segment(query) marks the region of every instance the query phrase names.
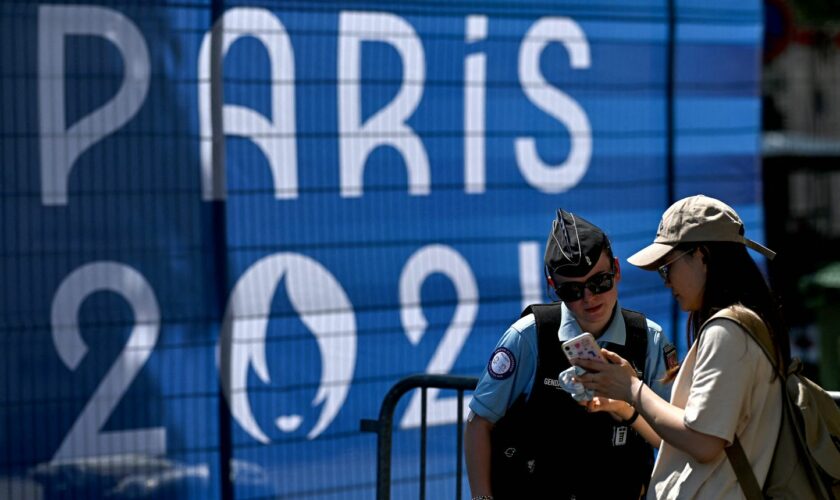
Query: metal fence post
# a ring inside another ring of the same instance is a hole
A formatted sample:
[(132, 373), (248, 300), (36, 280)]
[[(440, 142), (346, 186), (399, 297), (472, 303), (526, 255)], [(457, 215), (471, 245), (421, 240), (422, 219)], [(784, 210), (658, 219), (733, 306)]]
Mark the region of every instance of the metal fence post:
[[(460, 498), (462, 448), (461, 444), (463, 420), (463, 397), (464, 391), (475, 389), (478, 381), (477, 377), (472, 377), (445, 375), (429, 375), (424, 374), (410, 376), (398, 381), (388, 392), (383, 399), (377, 420), (364, 419), (360, 421), (360, 431), (377, 433), (377, 467), (376, 496), (377, 500), (390, 500), (391, 472), (391, 459), (393, 428), (393, 414), (397, 404), (402, 396), (410, 390), (420, 388), (424, 390), (422, 419), (423, 437), (425, 441), (426, 416), (425, 409), (425, 389), (430, 388), (453, 389), (458, 391), (459, 400), (457, 422), (458, 429), (457, 434), (457, 497)], [(421, 468), (421, 495), (425, 495), (425, 456)], [(425, 442), (421, 446), (425, 455)]]

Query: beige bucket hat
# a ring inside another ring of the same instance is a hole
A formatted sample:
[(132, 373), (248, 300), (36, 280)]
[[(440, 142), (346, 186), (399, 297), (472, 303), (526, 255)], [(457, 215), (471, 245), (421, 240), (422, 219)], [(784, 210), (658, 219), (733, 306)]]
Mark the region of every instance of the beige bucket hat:
[(731, 242), (744, 244), (771, 259), (775, 257), (775, 252), (745, 237), (744, 225), (737, 213), (729, 206), (719, 200), (702, 195), (695, 195), (677, 201), (666, 210), (661, 219), (654, 242), (628, 258), (628, 262), (643, 269), (655, 269), (659, 261), (678, 244), (693, 242)]

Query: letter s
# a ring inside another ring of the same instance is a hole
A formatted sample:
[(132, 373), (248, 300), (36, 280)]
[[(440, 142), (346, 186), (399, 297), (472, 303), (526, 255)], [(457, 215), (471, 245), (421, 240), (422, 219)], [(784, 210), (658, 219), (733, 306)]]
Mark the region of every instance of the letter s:
[(519, 55), (519, 77), (524, 93), (536, 106), (562, 123), (567, 128), (570, 135), (570, 149), (567, 159), (558, 165), (547, 165), (539, 157), (533, 137), (518, 137), (515, 142), (515, 152), (518, 165), (527, 182), (540, 191), (551, 193), (565, 192), (575, 186), (587, 171), (592, 151), (592, 137), (590, 124), (585, 112), (577, 102), (565, 93), (549, 85), (540, 71), (539, 63), (541, 54), (549, 42), (561, 42), (568, 51), (571, 67), (575, 69), (584, 69), (590, 66), (589, 45), (584, 32), (576, 22), (568, 18), (552, 17), (541, 19), (531, 27), (522, 42)]

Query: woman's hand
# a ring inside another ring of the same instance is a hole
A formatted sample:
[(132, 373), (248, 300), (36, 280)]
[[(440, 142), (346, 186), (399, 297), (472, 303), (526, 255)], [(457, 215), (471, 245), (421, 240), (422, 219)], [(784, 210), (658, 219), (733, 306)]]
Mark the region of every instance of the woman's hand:
[(587, 371), (587, 374), (574, 378), (583, 384), (586, 388), (595, 390), (596, 395), (628, 402), (632, 402), (632, 390), (639, 381), (633, 368), (625, 359), (610, 351), (602, 348), (602, 352), (609, 362), (605, 364), (597, 361), (580, 360), (576, 363)]

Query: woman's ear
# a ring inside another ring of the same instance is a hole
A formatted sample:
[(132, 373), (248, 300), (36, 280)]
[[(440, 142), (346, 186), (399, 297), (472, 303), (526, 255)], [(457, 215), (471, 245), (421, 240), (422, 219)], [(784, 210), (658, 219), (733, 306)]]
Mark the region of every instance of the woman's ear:
[(707, 258), (709, 254), (709, 249), (706, 245), (702, 245), (697, 248), (698, 249), (700, 253), (702, 258), (702, 261), (705, 265), (707, 262)]

